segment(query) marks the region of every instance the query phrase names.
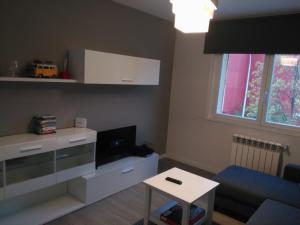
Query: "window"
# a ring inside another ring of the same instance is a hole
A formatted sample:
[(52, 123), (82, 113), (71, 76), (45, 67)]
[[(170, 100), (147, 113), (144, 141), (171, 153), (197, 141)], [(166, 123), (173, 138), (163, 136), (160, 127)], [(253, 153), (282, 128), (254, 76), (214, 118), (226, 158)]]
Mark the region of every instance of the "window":
[(268, 102), (268, 105), (266, 118), (267, 122), (272, 123), (300, 127), (300, 73), (300, 66), (299, 64), (300, 60), (300, 56), (294, 55), (276, 55), (274, 59), (274, 63), (272, 73), (272, 77)]
[(215, 94), (213, 111), (215, 116), (223, 120), (234, 119), (232, 120), (249, 121), (246, 123), (259, 124), (265, 126), (274, 126), (284, 128), (295, 127), (300, 129), (300, 55), (275, 55), (253, 54), (224, 54), (217, 65), (222, 65), (217, 73), (217, 82), (214, 84), (219, 86), (213, 88), (219, 92)]
[(222, 78), (220, 86), (217, 113), (227, 115), (243, 118), (252, 119), (256, 119), (257, 117), (258, 107), (260, 96), (264, 64), (265, 59), (265, 55), (241, 54), (232, 54), (224, 56), (223, 61)]

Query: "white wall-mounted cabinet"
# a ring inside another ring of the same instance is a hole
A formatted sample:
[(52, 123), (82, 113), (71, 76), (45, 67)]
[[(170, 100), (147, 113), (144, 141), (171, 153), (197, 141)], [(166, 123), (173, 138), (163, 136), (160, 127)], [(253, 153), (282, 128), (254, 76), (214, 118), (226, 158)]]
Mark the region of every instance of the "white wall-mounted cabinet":
[(87, 84), (106, 84), (129, 85), (159, 85), (160, 64), (159, 60), (144, 58), (123, 55), (104, 52), (83, 49), (79, 50), (71, 50), (69, 55), (70, 57), (70, 70), (72, 75), (80, 82)]

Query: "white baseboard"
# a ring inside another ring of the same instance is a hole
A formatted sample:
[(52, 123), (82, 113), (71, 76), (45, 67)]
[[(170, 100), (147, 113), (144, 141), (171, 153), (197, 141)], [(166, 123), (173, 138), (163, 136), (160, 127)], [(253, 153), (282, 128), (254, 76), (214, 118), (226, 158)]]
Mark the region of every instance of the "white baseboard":
[(182, 163), (198, 168), (216, 174), (222, 170), (222, 169), (211, 166), (206, 164), (200, 163), (196, 161), (185, 157), (181, 155), (179, 155), (172, 153), (165, 153), (167, 154), (162, 154), (163, 158), (169, 158)]
[(159, 159), (169, 158), (168, 157), (168, 156), (165, 152), (164, 154), (159, 155)]

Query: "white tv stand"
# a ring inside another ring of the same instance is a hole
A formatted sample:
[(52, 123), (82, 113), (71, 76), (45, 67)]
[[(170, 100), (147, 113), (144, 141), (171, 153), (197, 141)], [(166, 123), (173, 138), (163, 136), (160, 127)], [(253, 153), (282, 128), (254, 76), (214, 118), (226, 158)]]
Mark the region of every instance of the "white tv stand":
[(73, 180), (69, 182), (69, 192), (79, 199), (86, 204), (90, 204), (127, 188), (131, 186), (139, 183), (148, 178), (153, 176), (157, 174), (158, 162), (159, 156), (154, 153), (146, 158), (138, 157), (129, 157), (110, 163), (101, 166), (97, 168), (95, 172), (81, 177)]
[(133, 157), (129, 157), (101, 166), (95, 171), (95, 153), (96, 131), (83, 128), (70, 128), (66, 129), (58, 130), (56, 134), (46, 135), (24, 134), (5, 137), (0, 137), (0, 225), (22, 225), (26, 224), (35, 225), (40, 225), (60, 217), (85, 206), (140, 182), (145, 179), (157, 174), (158, 154), (153, 154), (147, 158)]

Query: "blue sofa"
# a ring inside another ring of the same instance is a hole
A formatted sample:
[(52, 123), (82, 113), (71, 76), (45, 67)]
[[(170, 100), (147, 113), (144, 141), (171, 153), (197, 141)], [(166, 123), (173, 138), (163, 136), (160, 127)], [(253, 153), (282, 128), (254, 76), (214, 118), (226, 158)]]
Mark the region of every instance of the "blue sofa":
[[(219, 211), (232, 217), (245, 222), (248, 221), (251, 216), (259, 210), (266, 210), (266, 208), (263, 204), (266, 200), (270, 200), (278, 202), (291, 207), (300, 209), (300, 168), (299, 166), (288, 164), (285, 169), (284, 179), (278, 177), (265, 174), (252, 170), (236, 166), (230, 166), (215, 176), (214, 180), (220, 183), (220, 186), (217, 188), (215, 204), (215, 210)], [(268, 208), (273, 203), (267, 203)], [(261, 205), (263, 209), (259, 209)]]
[(247, 225), (299, 225), (300, 223), (300, 209), (281, 203), (277, 201), (270, 200), (268, 199), (262, 204), (256, 212), (252, 215), (247, 223)]

